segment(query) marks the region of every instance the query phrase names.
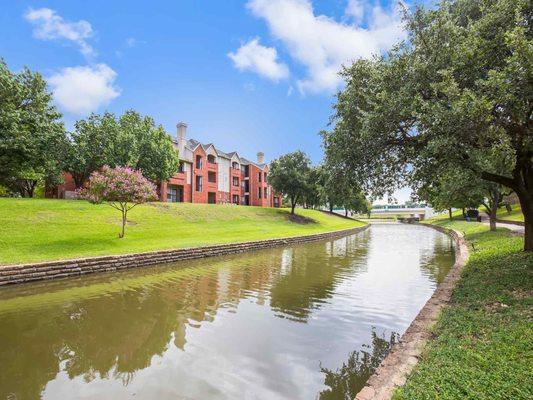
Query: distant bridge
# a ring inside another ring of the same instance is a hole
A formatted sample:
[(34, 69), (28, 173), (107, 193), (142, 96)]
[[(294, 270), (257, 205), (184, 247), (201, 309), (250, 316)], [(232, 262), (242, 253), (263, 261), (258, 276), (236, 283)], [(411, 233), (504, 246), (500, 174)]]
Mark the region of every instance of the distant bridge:
[(411, 205), (399, 204), (393, 204), (389, 205), (376, 205), (372, 207), (371, 212), (371, 216), (395, 217), (412, 218), (417, 218), (421, 220), (428, 218), (430, 218), (436, 214), (434, 210), (430, 207), (425, 204), (415, 204)]
[[(392, 204), (390, 205), (374, 205), (371, 210), (371, 216), (376, 217), (391, 218), (395, 217), (404, 218), (412, 218), (421, 220), (432, 217), (437, 214), (433, 209), (425, 204), (414, 204), (410, 205), (400, 204)], [(345, 211), (343, 209), (335, 209), (333, 212), (344, 215)]]

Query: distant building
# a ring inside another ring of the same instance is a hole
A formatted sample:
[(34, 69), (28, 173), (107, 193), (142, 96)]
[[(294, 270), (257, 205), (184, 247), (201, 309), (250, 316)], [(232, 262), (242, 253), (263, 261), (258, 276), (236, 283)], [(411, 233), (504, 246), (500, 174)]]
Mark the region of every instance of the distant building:
[(186, 135), (187, 127), (185, 123), (179, 122), (177, 126), (177, 136), (173, 141), (179, 152), (180, 160), (180, 165), (177, 173), (166, 182), (160, 183), (159, 188), (160, 200), (170, 202), (214, 203), (226, 203), (267, 207), (278, 207), (282, 204), (280, 196), (274, 193), (268, 182), (269, 165), (265, 163), (263, 152), (257, 153), (256, 163), (241, 156), (235, 151), (227, 153), (220, 150), (213, 143), (203, 144), (193, 139), (187, 139)]
[[(226, 153), (217, 148), (212, 144), (203, 144), (193, 139), (186, 139), (187, 125), (181, 121), (177, 126), (177, 136), (172, 138), (173, 144), (179, 152), (180, 162), (178, 170), (168, 181), (158, 183), (157, 188), (160, 201), (167, 202), (178, 202), (247, 205), (265, 207), (281, 207), (281, 196), (273, 191), (268, 182), (269, 165), (265, 163), (263, 153), (258, 151), (256, 162), (250, 161), (235, 152)], [(47, 192), (49, 197), (66, 198), (71, 198), (75, 196), (75, 186), (70, 174), (64, 174), (65, 183)]]

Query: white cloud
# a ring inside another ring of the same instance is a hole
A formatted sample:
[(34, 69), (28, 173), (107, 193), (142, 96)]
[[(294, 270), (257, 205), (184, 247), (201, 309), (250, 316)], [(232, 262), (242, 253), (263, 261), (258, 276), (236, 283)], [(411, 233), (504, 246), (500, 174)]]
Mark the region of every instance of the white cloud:
[(254, 72), (275, 82), (288, 77), (289, 73), (288, 67), (284, 63), (278, 62), (277, 50), (272, 47), (266, 47), (259, 44), (259, 39), (255, 38), (244, 44), (234, 53), (231, 52), (227, 54), (233, 61), (236, 68), (242, 71), (246, 70)]
[(348, 3), (345, 10), (345, 15), (350, 17), (353, 18), (354, 22), (359, 23), (363, 21), (365, 13), (365, 9), (364, 4), (361, 0), (348, 0)]
[(33, 33), (35, 38), (42, 40), (52, 40), (63, 39), (74, 43), (78, 46), (81, 53), (86, 56), (91, 56), (95, 55), (94, 49), (87, 43), (86, 39), (90, 38), (94, 34), (91, 24), (83, 19), (76, 22), (70, 22), (66, 21), (53, 10), (48, 8), (41, 8), (39, 9), (29, 9), (24, 15), (26, 20), (33, 24), (34, 28)]
[[(305, 67), (307, 76), (297, 82), (300, 92), (332, 92), (340, 87), (342, 80), (338, 74), (342, 66), (358, 58), (369, 58), (374, 55), (382, 53), (390, 48), (397, 40), (406, 37), (401, 22), (401, 15), (397, 8), (386, 10), (377, 5), (368, 10), (359, 2), (349, 2), (345, 12), (353, 17), (354, 24), (342, 23), (324, 15), (315, 15), (311, 2), (307, 0), (250, 0), (247, 6), (255, 16), (265, 20), (273, 37), (284, 45), (293, 59)], [(365, 28), (356, 24), (362, 21), (355, 18), (362, 18), (367, 15)]]
[(289, 86), (288, 90), (287, 91), (287, 97), (290, 97), (293, 93), (293, 86)]
[(78, 115), (85, 115), (96, 110), (100, 107), (107, 104), (112, 100), (120, 95), (120, 90), (113, 85), (117, 74), (108, 66), (102, 63), (91, 66), (80, 66), (64, 68), (54, 75), (47, 79), (52, 89), (55, 101), (61, 110)]
[(126, 46), (130, 48), (136, 46), (137, 44), (137, 40), (135, 38), (131, 37), (130, 37), (126, 39)]

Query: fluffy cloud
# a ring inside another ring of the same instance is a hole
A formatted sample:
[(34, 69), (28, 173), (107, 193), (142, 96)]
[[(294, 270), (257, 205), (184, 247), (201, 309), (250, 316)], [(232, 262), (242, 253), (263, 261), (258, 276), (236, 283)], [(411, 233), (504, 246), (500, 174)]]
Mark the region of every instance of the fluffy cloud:
[(354, 19), (354, 22), (359, 23), (363, 21), (365, 12), (365, 8), (364, 3), (360, 0), (348, 0), (348, 3), (345, 10), (345, 15), (350, 17)]
[(91, 24), (85, 20), (81, 20), (76, 22), (70, 22), (66, 21), (53, 10), (48, 8), (41, 8), (39, 9), (31, 9), (26, 12), (24, 16), (26, 20), (33, 24), (34, 28), (33, 33), (35, 38), (42, 40), (65, 40), (75, 43), (78, 47), (81, 53), (87, 56), (95, 55), (94, 49), (87, 43), (86, 39), (90, 38), (94, 34)]
[[(339, 88), (343, 81), (338, 74), (342, 66), (358, 58), (366, 58), (382, 53), (391, 47), (397, 40), (406, 37), (401, 22), (401, 16), (398, 8), (384, 9), (377, 5), (369, 7), (358, 1), (349, 1), (345, 14), (351, 16), (354, 23), (342, 23), (323, 15), (315, 15), (311, 2), (307, 0), (250, 0), (247, 6), (254, 16), (265, 20), (273, 37), (284, 45), (293, 59), (298, 63), (304, 66), (307, 72), (305, 77), (297, 82), (300, 92), (331, 92)], [(364, 17), (366, 21), (365, 27), (359, 26)]]
[(259, 42), (259, 39), (256, 38), (244, 44), (234, 53), (228, 53), (228, 55), (233, 61), (236, 68), (242, 71), (246, 70), (254, 72), (271, 80), (276, 82), (280, 80), (288, 77), (289, 73), (288, 67), (284, 63), (278, 62), (277, 52), (275, 48), (262, 46)]
[(120, 91), (113, 85), (117, 74), (110, 67), (105, 64), (97, 64), (93, 66), (81, 66), (64, 68), (57, 73), (47, 79), (48, 82), (52, 89), (55, 101), (61, 110), (78, 115), (85, 115), (96, 110), (100, 107), (107, 104), (113, 99), (120, 95)]

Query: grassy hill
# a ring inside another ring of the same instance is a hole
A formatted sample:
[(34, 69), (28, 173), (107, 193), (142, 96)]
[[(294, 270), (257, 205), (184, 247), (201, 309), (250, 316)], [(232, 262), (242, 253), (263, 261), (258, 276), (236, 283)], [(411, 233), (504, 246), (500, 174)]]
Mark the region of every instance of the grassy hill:
[(524, 216), (521, 210), (521, 208), (519, 204), (513, 204), (512, 206), (512, 210), (509, 214), (505, 208), (505, 207), (499, 209), (497, 213), (497, 218), (502, 220), (515, 221), (524, 221)]
[(311, 210), (297, 210), (298, 218), (289, 218), (288, 210), (268, 208), (179, 203), (152, 203), (138, 206), (129, 212), (125, 238), (119, 239), (120, 213), (106, 205), (93, 205), (85, 201), (40, 199), (14, 199), (0, 198), (0, 265), (93, 256), (130, 253), (264, 239), (295, 236), (346, 229), (362, 225), (363, 223)]

